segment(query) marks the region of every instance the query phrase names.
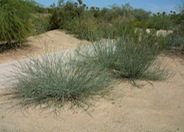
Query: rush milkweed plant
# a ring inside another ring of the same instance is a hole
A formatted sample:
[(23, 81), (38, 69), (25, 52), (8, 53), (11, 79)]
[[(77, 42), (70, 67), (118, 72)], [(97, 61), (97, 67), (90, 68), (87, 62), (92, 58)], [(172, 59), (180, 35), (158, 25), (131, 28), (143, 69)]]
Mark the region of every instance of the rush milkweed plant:
[(5, 41), (6, 43), (10, 43), (13, 41), (20, 41), (24, 40), (31, 31), (30, 17), (31, 17), (32, 10), (25, 1), (21, 0), (0, 0), (0, 37), (0, 41)]

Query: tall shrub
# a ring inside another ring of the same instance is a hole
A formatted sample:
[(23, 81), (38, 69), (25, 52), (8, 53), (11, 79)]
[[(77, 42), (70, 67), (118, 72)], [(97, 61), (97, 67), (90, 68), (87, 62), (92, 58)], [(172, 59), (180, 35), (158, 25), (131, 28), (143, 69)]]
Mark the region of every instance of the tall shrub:
[(31, 15), (31, 9), (28, 5), (26, 1), (20, 0), (0, 0), (0, 41), (7, 41), (5, 42), (10, 43), (13, 41), (21, 41), (30, 33), (31, 29), (30, 19)]

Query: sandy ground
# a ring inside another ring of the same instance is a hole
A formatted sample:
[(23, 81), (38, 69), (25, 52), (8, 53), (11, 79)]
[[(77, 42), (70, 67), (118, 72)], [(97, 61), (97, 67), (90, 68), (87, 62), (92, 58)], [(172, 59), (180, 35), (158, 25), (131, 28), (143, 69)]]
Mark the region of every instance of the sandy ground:
[(0, 64), (2, 63), (9, 62), (15, 60), (26, 58), (31, 55), (36, 55), (41, 53), (47, 50), (52, 51), (58, 51), (71, 48), (81, 44), (83, 43), (87, 43), (87, 41), (82, 41), (71, 36), (72, 35), (67, 34), (63, 31), (57, 30), (53, 30), (37, 36), (29, 37), (27, 40), (26, 45), (18, 49), (7, 52), (0, 54)]
[[(113, 86), (107, 96), (103, 97), (95, 97), (92, 104), (95, 104), (85, 111), (81, 108), (69, 109), (67, 107), (60, 110), (56, 114), (50, 109), (44, 110), (32, 107), (27, 109), (19, 108), (16, 107), (10, 108), (14, 104), (6, 104), (7, 98), (1, 94), (0, 101), (0, 132), (184, 132), (184, 59), (174, 55), (169, 55), (163, 60), (163, 64), (167, 66), (170, 70), (175, 73), (173, 76), (166, 80), (162, 81), (150, 82), (139, 81), (137, 82), (145, 85), (141, 88), (134, 87), (127, 81), (123, 81)], [(26, 57), (23, 53), (32, 54), (32, 52), (37, 53), (43, 51), (42, 46), (38, 46), (41, 42), (43, 45), (45, 40), (51, 44), (62, 49), (63, 48), (70, 48), (77, 45), (80, 41), (65, 33), (57, 30), (38, 36), (39, 39), (31, 38), (29, 42), (30, 46), (26, 50), (22, 49), (13, 52), (14, 57), (8, 56), (8, 53), (2, 54), (0, 56), (2, 64), (0, 66), (8, 64), (6, 62)], [(5, 92), (1, 89), (1, 93)], [(7, 71), (2, 69), (1, 69), (1, 71)]]

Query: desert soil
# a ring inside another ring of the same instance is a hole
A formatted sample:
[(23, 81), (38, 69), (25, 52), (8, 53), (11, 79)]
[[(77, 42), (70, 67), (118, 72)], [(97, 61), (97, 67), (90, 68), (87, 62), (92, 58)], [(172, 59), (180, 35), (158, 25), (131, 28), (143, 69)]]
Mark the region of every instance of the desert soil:
[(42, 53), (47, 50), (52, 51), (50, 52), (59, 51), (72, 48), (77, 46), (83, 43), (87, 43), (87, 41), (82, 41), (72, 36), (73, 35), (66, 34), (66, 32), (58, 30), (54, 30), (36, 36), (32, 36), (28, 38), (26, 43), (25, 44), (25, 45), (18, 49), (13, 50), (6, 52), (0, 54), (0, 64), (3, 63), (21, 59), (26, 58), (31, 55), (36, 55)]
[[(171, 54), (162, 59), (163, 65), (168, 67), (174, 74), (166, 80), (149, 82), (143, 81), (138, 81), (136, 82), (144, 85), (140, 88), (137, 88), (127, 81), (123, 80), (110, 88), (109, 93), (104, 97), (95, 97), (92, 101), (92, 105), (86, 110), (79, 108), (70, 109), (67, 107), (62, 108), (55, 113), (52, 109), (46, 109), (44, 110), (37, 107), (22, 108), (14, 106), (16, 101), (10, 103), (4, 94), (6, 94), (8, 89), (1, 89), (0, 95), (0, 132), (184, 132), (184, 59), (179, 56)], [(66, 35), (64, 31), (54, 30), (28, 39), (28, 46), (17, 50), (0, 54), (0, 66), (6, 65), (9, 62), (20, 59), (25, 58), (30, 55), (41, 53), (45, 50), (45, 44), (50, 49), (62, 50), (75, 47), (82, 42), (70, 35)]]

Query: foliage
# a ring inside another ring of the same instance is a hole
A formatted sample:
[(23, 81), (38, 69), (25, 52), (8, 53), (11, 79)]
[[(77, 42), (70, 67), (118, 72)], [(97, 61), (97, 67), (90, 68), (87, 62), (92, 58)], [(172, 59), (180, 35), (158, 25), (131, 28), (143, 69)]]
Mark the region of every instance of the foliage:
[(170, 15), (168, 15), (165, 12), (161, 13), (154, 14), (150, 17), (145, 19), (139, 20), (137, 19), (134, 24), (134, 26), (142, 28), (150, 28), (160, 30), (160, 29), (169, 30), (173, 29), (174, 25), (174, 23)]
[(51, 18), (51, 29), (59, 28), (63, 29), (65, 24), (66, 24), (66, 23), (71, 21), (77, 17), (83, 16), (82, 15), (85, 9), (84, 5), (82, 6), (78, 6), (77, 3), (70, 2), (68, 1), (67, 3), (63, 3), (62, 6), (58, 6), (58, 7), (54, 9), (53, 14)]
[(43, 6), (40, 4), (36, 2), (34, 1), (36, 0), (23, 0), (23, 2), (25, 2), (34, 12), (39, 13), (48, 13), (48, 9)]
[(151, 12), (148, 12), (142, 9), (134, 9), (133, 12), (133, 14), (136, 20), (138, 21), (142, 21), (150, 18), (151, 14)]
[[(161, 14), (157, 13), (159, 14), (155, 15), (151, 18), (154, 18), (149, 20), (151, 21), (148, 22), (152, 21), (150, 24), (152, 24), (153, 28), (157, 29), (160, 30), (158, 29), (163, 29), (167, 30), (172, 29), (173, 25), (172, 21), (171, 20), (170, 16), (169, 16), (164, 12)], [(148, 23), (148, 27), (152, 25), (149, 25), (149, 23)]]
[(182, 36), (184, 36), (184, 1), (182, 0), (181, 3), (180, 8), (179, 6), (180, 11), (179, 18), (178, 16), (177, 22), (179, 25), (179, 31)]
[(52, 30), (53, 29), (58, 29), (59, 28), (59, 24), (61, 20), (60, 16), (59, 15), (61, 11), (57, 9), (55, 9), (52, 14), (52, 16), (50, 20), (50, 25), (51, 25), (50, 29)]
[[(70, 33), (75, 34), (78, 38), (85, 39), (92, 41), (96, 41), (102, 38), (117, 38), (121, 35), (123, 31), (125, 26), (123, 25), (127, 25), (133, 20), (141, 20), (146, 18), (149, 17), (149, 12), (147, 12), (143, 10), (135, 10), (129, 5), (131, 4), (127, 4), (120, 6), (113, 5), (111, 8), (112, 9), (106, 8), (101, 9), (97, 7), (91, 7), (89, 10), (88, 7), (80, 1), (77, 2), (79, 3), (73, 3), (69, 1), (65, 3), (64, 1), (61, 1), (59, 5), (52, 10), (53, 14), (50, 22), (51, 26), (51, 29), (57, 29), (55, 28), (65, 29)], [(144, 15), (142, 16), (137, 14), (138, 11), (142, 13)]]
[(133, 31), (135, 27), (131, 25), (132, 24), (128, 22), (124, 19), (125, 18), (119, 17), (117, 18), (112, 21), (111, 22), (111, 23), (100, 22), (98, 30), (99, 28), (100, 32), (101, 30), (102, 38), (109, 39), (117, 39), (121, 37), (122, 35), (123, 34), (131, 32), (134, 33), (131, 31)]
[(52, 17), (50, 23), (52, 29), (58, 28), (67, 30), (70, 34), (75, 34), (78, 38), (85, 39), (92, 41), (96, 41), (104, 38), (108, 38), (115, 39), (120, 37), (124, 32), (124, 28), (128, 25), (133, 25), (131, 26), (147, 29), (145, 28), (150, 28), (158, 30), (162, 29), (169, 30), (173, 30), (178, 29), (182, 34), (182, 26), (183, 17), (182, 13), (178, 14), (171, 11), (171, 14), (168, 14), (165, 12), (154, 14), (151, 13), (142, 9), (135, 9), (128, 3), (120, 6), (116, 5), (113, 5), (109, 8), (103, 8), (101, 9), (97, 7), (93, 7), (89, 8), (81, 1), (74, 3), (70, 1), (64, 2), (64, 0), (61, 0), (58, 5), (51, 8)]
[(51, 15), (49, 14), (44, 14), (36, 13), (32, 19), (31, 18), (31, 23), (33, 27), (34, 31), (33, 30), (32, 34), (35, 35), (46, 32), (46, 31), (50, 30), (50, 23)]
[(84, 101), (93, 95), (98, 94), (103, 91), (103, 88), (109, 85), (111, 81), (106, 72), (102, 69), (97, 68), (93, 65), (74, 65), (73, 60), (78, 61), (74, 56), (74, 58), (67, 54), (63, 53), (55, 54), (51, 53), (47, 53), (38, 58), (30, 58), (30, 60), (24, 62), (20, 62), (15, 68), (13, 77), (14, 79), (14, 84), (12, 85), (14, 88), (14, 98), (21, 99), (21, 104), (26, 105), (37, 104), (35, 105), (45, 104), (46, 106), (53, 105), (57, 107), (63, 106), (67, 101), (71, 101), (73, 106), (73, 104), (80, 104), (86, 102)]
[(77, 48), (76, 53), (85, 63), (89, 64), (93, 64), (94, 63), (100, 67), (107, 69), (108, 69), (113, 73), (119, 76), (124, 78), (135, 79), (149, 79), (153, 80), (162, 79), (167, 76), (164, 75), (165, 73), (164, 69), (161, 69), (159, 64), (157, 62), (156, 64), (156, 59), (163, 49), (164, 46), (159, 46), (162, 44), (163, 40), (161, 40), (153, 36), (147, 35), (145, 34), (141, 36), (141, 40), (139, 39), (140, 35), (136, 36), (130, 36), (126, 34), (122, 37), (122, 38), (116, 41), (104, 43), (96, 43), (91, 46), (85, 46), (86, 50), (82, 50), (85, 48)]
[(171, 18), (175, 25), (174, 32), (175, 33), (169, 36), (168, 37), (169, 41), (168, 45), (168, 49), (184, 50), (184, 1), (181, 1), (180, 6), (179, 4), (178, 8), (180, 12), (177, 15), (176, 12), (171, 11), (170, 14)]
[(102, 34), (99, 29), (101, 27), (98, 27), (98, 22), (94, 19), (96, 18), (89, 16), (91, 17), (77, 18), (76, 18), (72, 20), (67, 22), (64, 26), (64, 27), (68, 32), (69, 33), (75, 34), (77, 38), (83, 39), (91, 41), (96, 41), (100, 39), (102, 35)]
[(0, 41), (6, 41), (9, 43), (12, 41), (21, 41), (26, 38), (29, 33), (31, 32), (30, 19), (32, 10), (31, 9), (26, 2), (25, 2), (21, 0), (0, 0), (0, 37)]
[(168, 46), (167, 46), (170, 51), (170, 49), (173, 50), (184, 50), (184, 36), (178, 33), (174, 33), (176, 34), (173, 34), (167, 37), (168, 39)]
[[(154, 64), (158, 56), (161, 52), (162, 50), (162, 46), (160, 46), (164, 43), (160, 43), (163, 41), (159, 41), (159, 38), (157, 38), (151, 35), (145, 35), (141, 37), (141, 40), (129, 37), (124, 37), (120, 39), (117, 43), (117, 49), (118, 59), (115, 64), (115, 67), (117, 71), (120, 76), (133, 79), (139, 78), (152, 79), (162, 79), (163, 75), (162, 76), (163, 73), (161, 69), (160, 71), (160, 66)], [(148, 75), (149, 72), (149, 77)]]

